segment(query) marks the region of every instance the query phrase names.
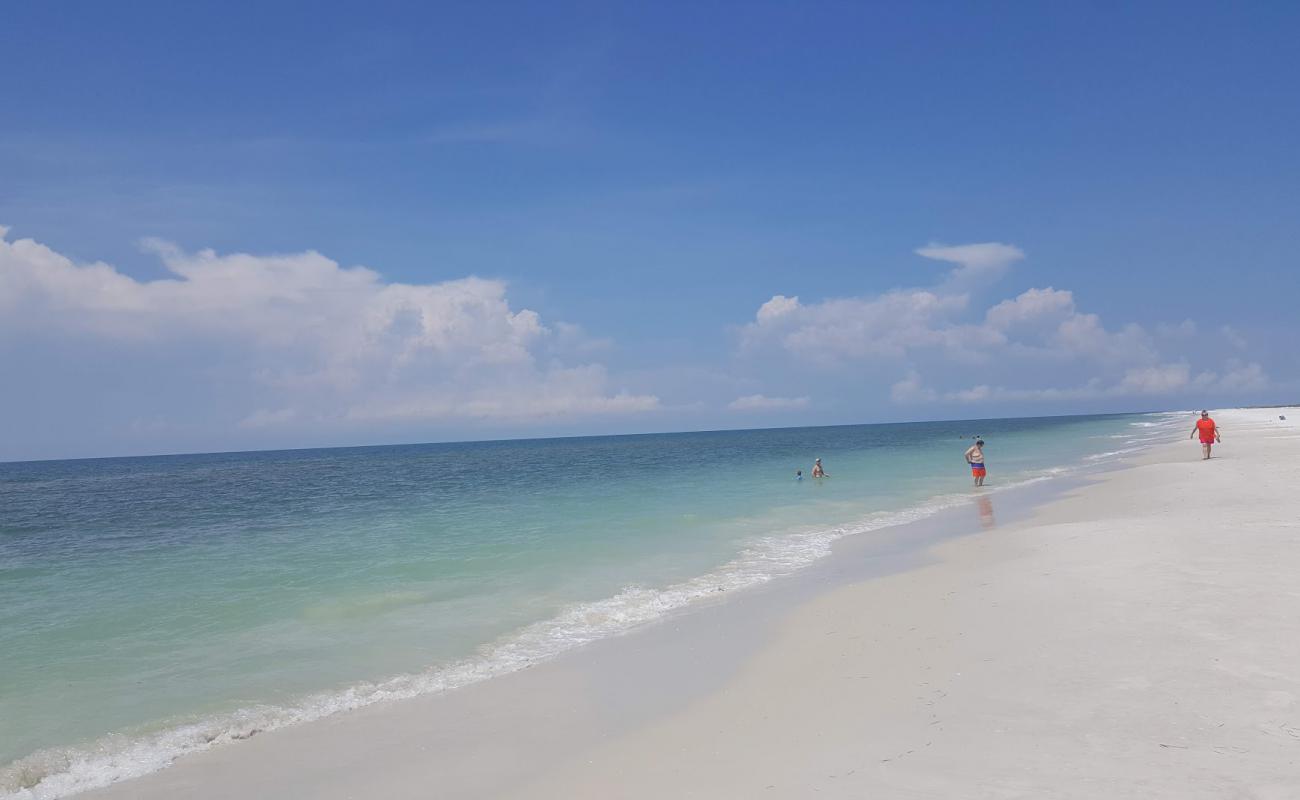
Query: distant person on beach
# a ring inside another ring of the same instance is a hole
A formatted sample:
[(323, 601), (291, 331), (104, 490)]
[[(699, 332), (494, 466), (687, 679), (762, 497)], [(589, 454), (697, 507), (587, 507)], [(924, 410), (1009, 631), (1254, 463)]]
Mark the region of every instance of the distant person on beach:
[(1211, 459), (1211, 450), (1214, 443), (1221, 442), (1221, 437), (1216, 424), (1209, 414), (1207, 410), (1202, 410), (1189, 438), (1199, 436), (1202, 447), (1203, 460)]
[(820, 478), (827, 477), (827, 474), (822, 467), (821, 458), (816, 458), (811, 474), (813, 478)]
[(986, 468), (984, 456), (982, 449), (984, 445), (984, 441), (980, 439), (965, 452), (965, 458), (971, 469), (974, 480), (974, 485), (978, 487), (983, 486), (986, 475)]

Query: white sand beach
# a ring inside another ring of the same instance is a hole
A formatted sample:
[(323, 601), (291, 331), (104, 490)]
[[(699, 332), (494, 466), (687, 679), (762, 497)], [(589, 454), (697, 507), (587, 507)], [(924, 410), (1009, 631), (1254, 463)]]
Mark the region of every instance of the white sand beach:
[[(373, 707), (198, 753), (161, 772), (82, 795), (88, 798), (805, 798), (1295, 798), (1300, 789), (1300, 410), (1260, 409), (1215, 411), (1225, 441), (1205, 463), (1194, 440), (1163, 445), (1017, 521), (981, 530), (976, 517), (966, 521), (971, 534), (941, 542), (926, 561), (903, 558), (884, 576), (802, 583), (797, 590), (756, 591), (519, 673), (449, 694)], [(854, 574), (855, 545), (844, 543), (821, 575)]]

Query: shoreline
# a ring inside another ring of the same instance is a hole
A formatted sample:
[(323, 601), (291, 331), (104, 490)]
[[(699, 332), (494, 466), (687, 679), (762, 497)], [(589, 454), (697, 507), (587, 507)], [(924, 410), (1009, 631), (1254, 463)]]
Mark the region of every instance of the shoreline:
[[(850, 522), (755, 542), (750, 548), (714, 570), (681, 583), (647, 591), (633, 587), (601, 601), (586, 604), (519, 630), (471, 658), (418, 672), (311, 695), (284, 706), (249, 705), (236, 711), (188, 721), (140, 735), (110, 736), (87, 745), (43, 751), (10, 766), (7, 783), (24, 776), (50, 775), (32, 789), (3, 795), (14, 800), (71, 796), (143, 778), (213, 749), (248, 746), (247, 740), (357, 712), (374, 705), (387, 706), (466, 689), (483, 681), (499, 681), (520, 669), (531, 669), (669, 620), (777, 586), (790, 588), (792, 580), (806, 581), (833, 551), (852, 539), (869, 550), (895, 547), (915, 556), (933, 539), (953, 534), (941, 521), (919, 537), (916, 526), (969, 506), (974, 496), (967, 490), (940, 495), (891, 511), (882, 510)], [(987, 487), (988, 503), (996, 496), (1000, 505), (1030, 503), (1017, 499), (1057, 492), (1081, 475), (1116, 467), (1114, 451), (1089, 457), (1068, 468), (1056, 466), (1037, 476), (1021, 474), (1007, 484)], [(746, 580), (745, 571), (759, 570)]]
[[(72, 795), (87, 798), (213, 797), (279, 798), (288, 792), (321, 797), (361, 796), (370, 791), (401, 796), (403, 789), (370, 771), (377, 757), (399, 774), (410, 764), (430, 774), (409, 778), (414, 788), (434, 779), (448, 797), (494, 797), (538, 776), (552, 762), (613, 735), (630, 732), (723, 687), (772, 634), (772, 621), (827, 591), (912, 570), (935, 562), (931, 548), (963, 536), (982, 523), (981, 500), (994, 500), (1002, 524), (1030, 517), (1035, 509), (1108, 472), (1124, 468), (1118, 464), (1093, 466), (1086, 475), (1062, 476), (970, 494), (968, 500), (923, 518), (836, 540), (831, 555), (789, 575), (675, 610), (665, 617), (567, 651), (545, 661), (450, 691), (376, 703), (182, 756), (170, 767)], [(308, 760), (330, 765), (328, 771), (281, 775), (287, 761)], [(382, 787), (367, 784), (379, 776)]]
[(941, 543), (935, 564), (822, 593), (779, 620), (775, 636), (725, 687), (678, 713), (554, 766), (537, 780), (503, 797), (592, 797), (614, 786), (619, 797), (902, 797), (1293, 798), (1300, 741), (1300, 646), (1293, 634), (1300, 603), (1293, 579), (1300, 562), (1300, 502), (1292, 490), (1300, 474), (1300, 426), (1267, 414), (1216, 411), (1228, 444), (1204, 464), (1194, 443), (1159, 445), (1119, 470), (1036, 510), (1031, 518), (999, 530)]
[[(991, 493), (999, 506), (993, 531), (966, 535), (984, 523), (966, 507), (941, 512), (926, 520), (836, 541), (833, 555), (791, 577), (708, 603), (624, 635), (596, 642), (536, 666), (450, 693), (375, 705), (185, 757), (166, 770), (79, 795), (84, 797), (225, 796), (235, 793), (253, 797), (295, 794), (337, 798), (375, 791), (390, 796), (415, 796), (434, 784), (453, 797), (538, 796), (594, 775), (585, 769), (564, 779), (565, 766), (608, 747), (601, 740), (631, 741), (728, 692), (752, 667), (779, 646), (787, 620), (839, 593), (898, 581), (903, 576), (971, 568), (965, 543), (1041, 524), (1044, 494), (1057, 496), (1045, 506), (1048, 510), (1138, 467), (1121, 465), (1087, 486), (1070, 488), (1071, 479)], [(1139, 466), (1173, 445), (1156, 445), (1136, 460)], [(728, 796), (727, 786), (716, 786), (710, 796)], [(792, 687), (768, 685), (769, 694)], [(680, 785), (659, 790), (679, 795)], [(1008, 524), (1008, 517), (1033, 516)]]

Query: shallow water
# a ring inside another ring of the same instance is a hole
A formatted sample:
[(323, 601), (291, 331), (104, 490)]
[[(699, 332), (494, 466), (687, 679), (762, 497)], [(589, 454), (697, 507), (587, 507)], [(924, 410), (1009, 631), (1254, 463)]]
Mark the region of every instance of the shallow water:
[[(970, 479), (961, 454), (976, 433), (987, 438), (990, 489), (1103, 463), (1163, 437), (1183, 416), (1125, 415), (882, 425), (0, 464), (0, 791), (48, 798), (159, 768), (186, 750), (383, 699), (439, 691), (505, 672), (650, 620), (720, 591), (736, 590), (791, 572), (825, 554), (834, 539), (918, 518), (968, 495)], [(794, 481), (820, 455), (831, 477)]]

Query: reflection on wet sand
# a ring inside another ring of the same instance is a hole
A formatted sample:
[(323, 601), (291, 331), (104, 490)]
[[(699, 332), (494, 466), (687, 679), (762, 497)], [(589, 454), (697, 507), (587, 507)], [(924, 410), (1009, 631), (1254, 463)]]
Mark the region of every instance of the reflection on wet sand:
[(989, 496), (983, 495), (976, 500), (979, 512), (981, 524), (984, 529), (990, 529), (996, 527), (996, 521), (992, 501)]

